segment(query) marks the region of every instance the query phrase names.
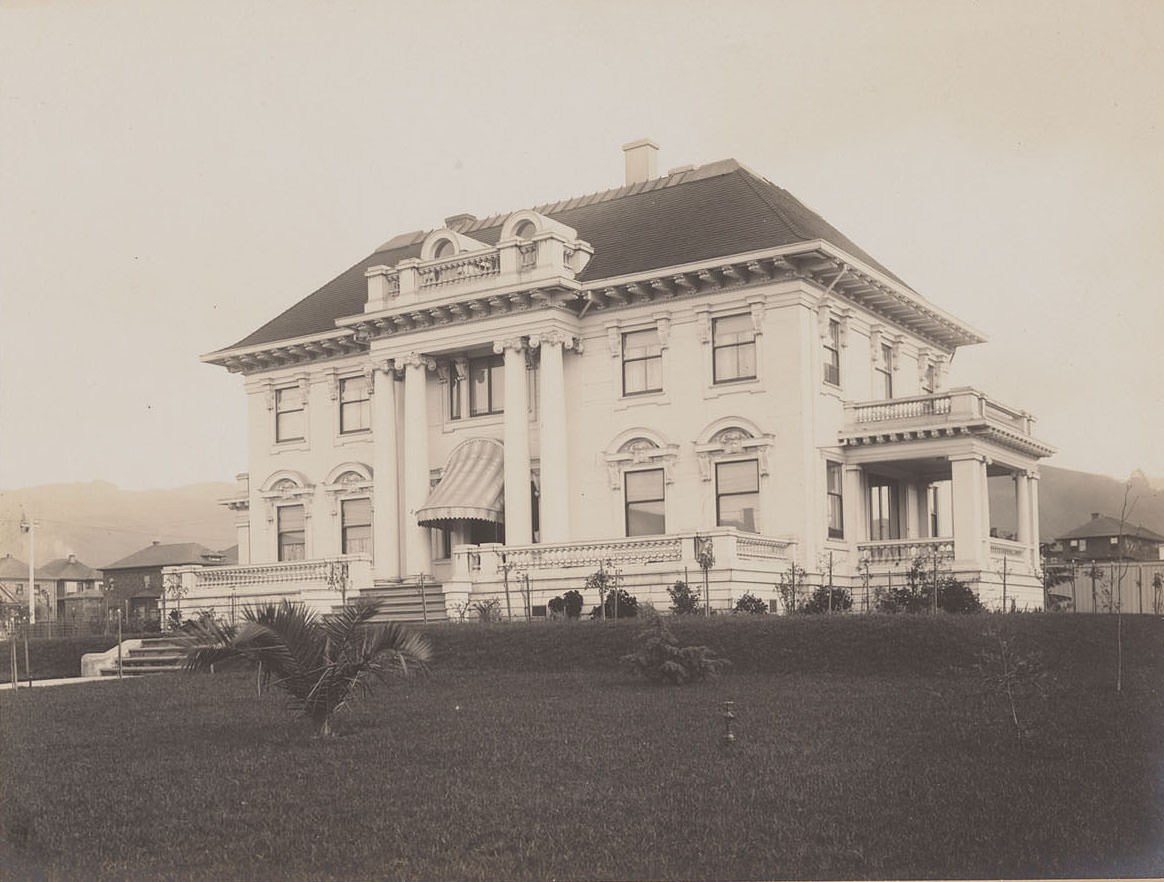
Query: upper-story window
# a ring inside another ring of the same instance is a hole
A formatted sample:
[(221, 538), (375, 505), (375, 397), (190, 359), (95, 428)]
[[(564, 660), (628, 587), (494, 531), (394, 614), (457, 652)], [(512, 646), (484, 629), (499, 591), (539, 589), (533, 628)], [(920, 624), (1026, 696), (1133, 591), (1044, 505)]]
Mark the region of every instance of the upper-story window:
[(450, 420), (457, 420), (461, 419), (463, 414), (462, 407), (463, 382), (455, 367), (450, 370), (448, 386), (448, 411)]
[(829, 319), (828, 326), (823, 346), (823, 374), (825, 383), (835, 386), (840, 386), (840, 336), (841, 326), (839, 320)]
[(528, 240), (532, 238), (536, 231), (536, 227), (534, 223), (528, 219), (517, 224), (513, 231), (513, 237), (524, 240)]
[(448, 239), (442, 239), (433, 251), (433, 258), (438, 260), (443, 258), (452, 257), (455, 253), (455, 247), (453, 242)]
[(662, 390), (662, 350), (657, 329), (652, 329), (623, 333), (622, 341), (623, 395), (631, 395)]
[(304, 440), (305, 436), (304, 405), (303, 394), (299, 386), (295, 386), (275, 390), (276, 428), (276, 442), (299, 441)]
[(886, 399), (893, 399), (893, 350), (892, 346), (885, 344), (881, 344), (881, 356), (877, 366), (877, 371), (881, 378), (881, 387), (882, 397)]
[(749, 532), (757, 532), (757, 514), (759, 506), (759, 465), (757, 460), (716, 463), (716, 499), (717, 525), (734, 527)]
[(665, 533), (665, 485), (663, 468), (637, 471), (629, 471), (624, 474), (625, 498), (625, 523), (627, 536), (656, 535)]
[(278, 507), (277, 512), (278, 546), (278, 561), (297, 561), (305, 559), (305, 511), (303, 505), (286, 505)]
[(926, 367), (924, 371), (921, 384), (923, 393), (928, 394), (934, 393), (936, 388), (936, 375), (937, 373), (935, 364), (930, 363)]
[(372, 553), (372, 515), (371, 500), (367, 498), (341, 501), (341, 549), (343, 554)]
[(756, 359), (755, 328), (751, 315), (746, 313), (714, 319), (712, 328), (713, 348), (713, 382), (720, 383), (756, 378)]
[(843, 472), (841, 463), (830, 461), (826, 463), (827, 496), (828, 506), (828, 538), (843, 538)]
[(469, 365), (470, 387), (470, 416), (478, 416), (503, 413), (504, 409), (504, 359), (500, 354), (481, 358), (471, 359)]
[(370, 428), (370, 407), (369, 384), (365, 375), (340, 380), (339, 388), (340, 410), (340, 433), (344, 434), (365, 431)]

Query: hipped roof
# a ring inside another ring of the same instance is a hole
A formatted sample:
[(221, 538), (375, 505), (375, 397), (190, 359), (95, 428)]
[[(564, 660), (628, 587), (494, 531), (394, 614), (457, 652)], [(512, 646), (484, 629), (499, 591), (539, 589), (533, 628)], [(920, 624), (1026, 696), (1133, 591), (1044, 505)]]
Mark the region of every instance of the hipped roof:
[[(828, 222), (789, 193), (731, 158), (626, 187), (538, 206), (534, 210), (572, 228), (595, 249), (593, 257), (578, 278), (582, 284), (667, 267), (818, 240), (827, 241), (907, 288), (906, 284)], [(396, 237), (228, 349), (274, 343), (334, 330), (336, 319), (362, 314), (367, 296), (366, 269), (379, 265), (393, 266), (403, 259), (418, 258), (427, 231), (414, 231)], [(457, 224), (457, 231), (489, 245), (497, 244), (506, 215)]]
[(148, 546), (118, 561), (103, 567), (103, 571), (126, 569), (182, 565), (186, 564), (209, 565), (217, 565), (222, 563), (221, 555), (198, 543), (178, 543), (174, 544), (156, 544)]
[(1058, 538), (1062, 539), (1095, 538), (1111, 537), (1120, 535), (1164, 543), (1164, 536), (1138, 524), (1123, 523), (1122, 528), (1118, 518), (1107, 516), (1099, 516), (1090, 519), (1082, 525)]

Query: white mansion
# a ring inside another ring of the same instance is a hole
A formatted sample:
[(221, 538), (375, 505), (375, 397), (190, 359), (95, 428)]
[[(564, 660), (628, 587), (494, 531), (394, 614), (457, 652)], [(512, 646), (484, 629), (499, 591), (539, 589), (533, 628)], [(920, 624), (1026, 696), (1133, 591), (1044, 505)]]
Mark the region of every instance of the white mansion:
[[(674, 580), (702, 581), (694, 539), (710, 540), (715, 557), (709, 576), (711, 604), (724, 609), (748, 591), (770, 602), (793, 562), (807, 571), (810, 586), (828, 578), (855, 591), (901, 578), (916, 557), (935, 558), (997, 606), (1003, 580), (1020, 607), (1040, 607), (1037, 461), (1053, 451), (1032, 435), (1032, 417), (971, 388), (945, 388), (946, 370), (958, 346), (984, 342), (976, 331), (925, 299), (793, 196), (731, 159), (657, 176), (653, 142), (625, 145), (627, 179), (624, 187), (485, 219), (457, 214), (438, 229), (399, 235), (252, 334), (203, 360), (243, 374), (249, 406), (249, 469), (231, 506), (238, 512), (240, 566), (183, 571), (187, 607), (224, 609), (246, 602), (292, 596), (324, 609), (355, 593), (426, 599), (428, 614), (443, 618), (477, 600), (500, 599), (503, 612), (524, 616), (602, 567), (620, 570), (628, 591), (663, 608)], [(991, 511), (989, 487), (1007, 481), (1004, 511)]]

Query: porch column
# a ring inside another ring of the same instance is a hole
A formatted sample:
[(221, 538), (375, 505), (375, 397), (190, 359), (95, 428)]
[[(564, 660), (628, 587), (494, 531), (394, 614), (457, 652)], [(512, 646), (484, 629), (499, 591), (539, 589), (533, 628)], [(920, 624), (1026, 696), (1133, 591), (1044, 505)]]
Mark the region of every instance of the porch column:
[(845, 465), (844, 470), (843, 498), (842, 503), (843, 530), (847, 541), (854, 545), (869, 539), (865, 521), (866, 501), (864, 493), (862, 468), (857, 465)]
[(921, 537), (920, 495), (918, 486), (916, 482), (910, 481), (904, 483), (906, 520), (905, 527), (905, 538), (915, 539)]
[(982, 456), (972, 454), (951, 459), (954, 554), (956, 561), (976, 564), (980, 568), (985, 565), (985, 543), (988, 532), (983, 529), (984, 511), (988, 517), (987, 504), (984, 495), (986, 467)]
[(552, 331), (548, 334), (530, 338), (530, 346), (540, 346), (540, 467), (541, 483), (540, 506), (540, 537), (542, 542), (563, 542), (569, 539), (569, 511), (568, 438), (563, 365), (563, 349), (575, 346), (573, 337)]
[(1033, 551), (1032, 562), (1037, 569), (1041, 568), (1039, 512), (1039, 474), (1033, 470), (1027, 472), (1030, 522), (1030, 539)]
[(404, 571), (411, 576), (431, 572), (431, 554), (428, 530), (416, 523), (416, 513), (426, 502), (430, 489), (430, 470), (428, 454), (428, 428), (426, 390), (426, 372), (432, 360), (414, 353), (401, 360), (405, 366), (404, 395), (404, 458), (406, 523), (403, 530), (405, 553)]
[(525, 340), (519, 337), (494, 342), (494, 353), (504, 353), (504, 492), (506, 545), (524, 545), (532, 542), (532, 522), (528, 425), (528, 383), (525, 359)]
[(1016, 533), (1016, 538), (1019, 543), (1029, 547), (1030, 543), (1030, 505), (1029, 484), (1026, 471), (1019, 471), (1013, 475), (1015, 490), (1017, 526)]
[(373, 491), (373, 578), (379, 580), (398, 580), (401, 574), (396, 391), (394, 364), (388, 362), (375, 369), (373, 376), (372, 428), (374, 444), (373, 455), (374, 486)]

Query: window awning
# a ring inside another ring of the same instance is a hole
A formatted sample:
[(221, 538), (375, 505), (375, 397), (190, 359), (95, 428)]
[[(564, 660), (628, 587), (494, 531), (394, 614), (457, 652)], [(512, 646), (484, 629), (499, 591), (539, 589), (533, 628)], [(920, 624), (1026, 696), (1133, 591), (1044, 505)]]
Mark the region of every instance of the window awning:
[(503, 524), (504, 477), (503, 448), (498, 442), (481, 438), (468, 441), (455, 448), (446, 464), (440, 481), (431, 492), (427, 501), (416, 513), (418, 525), (426, 526), (439, 525), (439, 522), (458, 519), (473, 519)]

